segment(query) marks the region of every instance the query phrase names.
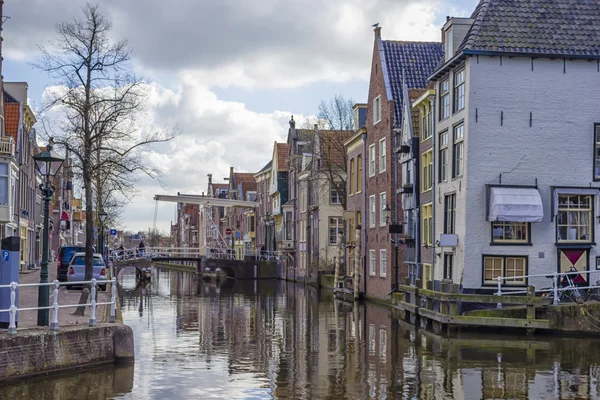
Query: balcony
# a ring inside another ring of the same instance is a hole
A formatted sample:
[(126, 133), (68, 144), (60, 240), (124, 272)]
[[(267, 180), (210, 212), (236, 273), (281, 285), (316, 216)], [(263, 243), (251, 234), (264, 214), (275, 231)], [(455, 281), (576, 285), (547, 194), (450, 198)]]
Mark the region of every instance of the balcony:
[(5, 136), (0, 138), (0, 157), (10, 157), (14, 158), (15, 156), (15, 143), (12, 137), (8, 136)]

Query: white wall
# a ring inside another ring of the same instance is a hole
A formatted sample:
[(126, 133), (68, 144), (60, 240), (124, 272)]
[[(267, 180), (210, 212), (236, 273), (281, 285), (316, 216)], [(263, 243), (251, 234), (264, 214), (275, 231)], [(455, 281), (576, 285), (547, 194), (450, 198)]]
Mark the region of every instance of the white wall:
[[(551, 186), (593, 186), (600, 187), (600, 183), (593, 182), (593, 124), (600, 121), (600, 74), (597, 61), (572, 61), (537, 59), (532, 63), (530, 58), (480, 57), (468, 60), (467, 89), (468, 125), (465, 132), (466, 154), (466, 183), (468, 191), (464, 213), (457, 221), (457, 228), (464, 225), (468, 228), (464, 237), (464, 229), (459, 234), (465, 262), (464, 286), (468, 288), (480, 287), (482, 282), (482, 254), (505, 255), (523, 255), (529, 257), (529, 274), (550, 273), (557, 270), (557, 249), (555, 245), (555, 222), (551, 222)], [(532, 224), (532, 246), (491, 246), (491, 224), (486, 221), (486, 184), (498, 184), (501, 173), (503, 185), (535, 185), (536, 179), (544, 208), (543, 222)], [(596, 255), (600, 255), (595, 245), (590, 252), (590, 268), (594, 269)], [(436, 212), (436, 232), (440, 232), (443, 215), (437, 207)], [(530, 284), (547, 286), (551, 283), (545, 278), (530, 280)], [(593, 217), (596, 240), (600, 229), (598, 219)], [(464, 186), (454, 184), (456, 190), (464, 194)], [(504, 115), (503, 124), (499, 123), (502, 110)], [(530, 112), (534, 114), (530, 128)], [(475, 108), (479, 118), (475, 121)], [(596, 209), (595, 217), (600, 211)]]

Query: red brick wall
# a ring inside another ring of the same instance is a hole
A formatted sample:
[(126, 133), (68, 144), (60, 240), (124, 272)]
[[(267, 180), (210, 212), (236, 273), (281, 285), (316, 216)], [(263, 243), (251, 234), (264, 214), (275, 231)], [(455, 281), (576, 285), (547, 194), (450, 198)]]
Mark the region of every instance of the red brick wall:
[[(394, 102), (389, 100), (387, 96), (382, 71), (377, 38), (374, 46), (369, 89), (367, 119), (366, 123), (367, 131), (366, 156), (367, 162), (367, 202), (366, 207), (367, 223), (363, 229), (367, 229), (367, 243), (365, 247), (365, 256), (366, 266), (365, 270), (366, 290), (366, 296), (388, 300), (394, 278), (394, 258), (393, 247), (391, 243), (388, 226), (380, 226), (379, 216), (381, 205), (379, 201), (380, 192), (386, 192), (386, 202), (392, 210), (391, 221), (394, 221), (394, 195), (395, 197), (393, 162), (393, 136), (392, 131)], [(387, 167), (384, 173), (379, 173), (379, 140), (386, 137)], [(369, 146), (375, 143), (376, 155), (376, 173), (374, 177), (369, 177), (368, 168)], [(369, 199), (370, 195), (375, 195), (376, 203), (375, 228), (369, 228)], [(381, 121), (373, 125), (373, 101), (377, 96), (381, 96)], [(387, 273), (385, 278), (380, 276), (380, 249), (386, 249), (387, 257)], [(369, 250), (375, 250), (375, 276), (369, 276)], [(400, 265), (399, 277), (401, 281), (405, 275), (404, 268)], [(399, 249), (399, 259), (401, 264), (403, 257), (401, 249)], [(397, 180), (401, 181), (400, 172)], [(398, 215), (402, 216), (401, 209)]]

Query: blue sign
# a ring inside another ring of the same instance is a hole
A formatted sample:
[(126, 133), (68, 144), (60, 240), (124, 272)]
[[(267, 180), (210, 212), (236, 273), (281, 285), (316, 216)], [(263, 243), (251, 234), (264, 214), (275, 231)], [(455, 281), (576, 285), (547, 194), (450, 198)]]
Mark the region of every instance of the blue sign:
[(2, 252), (2, 258), (4, 262), (8, 262), (10, 257), (9, 251), (5, 251), (7, 250), (3, 251)]
[(110, 229), (110, 235), (112, 236), (116, 236), (117, 234), (117, 230), (115, 229)]

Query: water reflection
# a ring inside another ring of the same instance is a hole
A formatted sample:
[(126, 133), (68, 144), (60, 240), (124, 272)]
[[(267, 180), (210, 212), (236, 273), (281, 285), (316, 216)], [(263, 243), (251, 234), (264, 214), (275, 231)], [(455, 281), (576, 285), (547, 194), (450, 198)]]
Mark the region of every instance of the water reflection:
[[(77, 398), (176, 399), (434, 399), (475, 399), (486, 398), (535, 399), (561, 399), (600, 398), (598, 385), (600, 350), (600, 340), (558, 338), (549, 336), (536, 338), (478, 335), (445, 338), (421, 331), (394, 318), (389, 309), (371, 303), (357, 307), (334, 300), (328, 293), (283, 282), (269, 281), (249, 282), (228, 280), (220, 284), (199, 282), (190, 274), (157, 269), (153, 273), (153, 283), (137, 286), (133, 277), (125, 277), (122, 294), (124, 320), (134, 329), (136, 357), (133, 388), (119, 391), (114, 388), (114, 378), (81, 378), (82, 374), (51, 379), (65, 394), (77, 387)], [(9, 386), (15, 397), (54, 399), (59, 390), (42, 388), (48, 380)]]

